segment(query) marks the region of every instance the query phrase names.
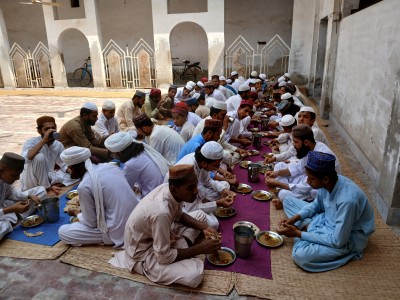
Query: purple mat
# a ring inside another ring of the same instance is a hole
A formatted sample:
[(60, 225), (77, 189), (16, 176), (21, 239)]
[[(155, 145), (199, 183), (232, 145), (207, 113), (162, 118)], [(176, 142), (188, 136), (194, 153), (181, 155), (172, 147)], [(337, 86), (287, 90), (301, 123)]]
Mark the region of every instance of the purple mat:
[[(252, 198), (250, 194), (237, 194), (233, 207), (238, 211), (234, 217), (226, 219), (219, 219), (220, 223), (219, 231), (222, 233), (222, 246), (230, 248), (234, 250), (234, 239), (233, 224), (239, 221), (249, 221), (255, 224), (262, 230), (270, 230), (270, 206), (269, 202), (257, 201)], [(270, 249), (262, 246), (254, 239), (251, 250), (251, 254), (249, 258), (244, 259), (240, 258), (236, 258), (235, 262), (231, 265), (226, 267), (218, 267), (211, 264), (206, 260), (205, 268), (211, 270), (216, 270), (234, 272), (268, 279), (272, 279), (271, 266)], [(234, 169), (234, 174), (236, 174), (238, 182), (250, 185), (253, 190), (269, 190), (264, 181), (264, 175), (260, 173), (260, 180), (256, 183), (249, 183), (247, 177), (247, 169), (243, 169), (237, 164)], [(251, 156), (244, 159), (256, 162), (264, 159), (260, 156), (266, 152), (271, 152), (270, 148), (262, 144), (259, 156)], [(263, 142), (269, 139), (264, 138)], [(248, 147), (248, 149), (253, 149), (253, 147)]]

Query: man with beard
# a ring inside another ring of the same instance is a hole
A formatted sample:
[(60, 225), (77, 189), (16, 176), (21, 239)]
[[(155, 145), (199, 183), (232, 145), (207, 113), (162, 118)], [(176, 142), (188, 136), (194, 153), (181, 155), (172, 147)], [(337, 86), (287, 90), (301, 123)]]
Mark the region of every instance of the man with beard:
[(74, 146), (84, 147), (90, 150), (92, 157), (91, 159), (98, 162), (107, 161), (111, 158), (109, 150), (104, 148), (104, 141), (107, 137), (96, 138), (91, 126), (94, 126), (98, 118), (98, 109), (96, 104), (91, 102), (85, 102), (80, 110), (80, 116), (78, 116), (64, 124), (60, 131), (60, 142), (67, 148)]
[(285, 198), (284, 209), (288, 217), (281, 222), (277, 232), (288, 237), (295, 237), (292, 255), (294, 262), (300, 267), (309, 272), (322, 272), (331, 270), (341, 267), (351, 260), (356, 259), (361, 259), (369, 237), (375, 230), (373, 209), (363, 191), (351, 180), (338, 174), (335, 170), (335, 157), (329, 154), (313, 151), (309, 151), (306, 167), (307, 180), (311, 187), (319, 190), (316, 198), (311, 204), (291, 197)]
[(131, 100), (124, 103), (119, 108), (117, 112), (117, 118), (119, 127), (121, 131), (133, 133), (133, 137), (136, 138), (137, 136), (136, 128), (133, 123), (133, 119), (138, 116), (142, 113), (141, 109), (145, 101), (145, 93), (141, 91), (137, 90)]
[(160, 104), (159, 110), (160, 114), (165, 118), (169, 118), (173, 116), (171, 110), (174, 106), (174, 99), (177, 92), (177, 86), (175, 85), (170, 85), (169, 89), (167, 94), (162, 94)]
[[(291, 196), (302, 200), (311, 201), (315, 198), (316, 193), (307, 182), (307, 177), (305, 172), (305, 168), (309, 151), (317, 151), (330, 154), (336, 157), (329, 147), (320, 142), (316, 142), (314, 138), (312, 129), (307, 124), (302, 124), (295, 126), (292, 130), (293, 144), (296, 150), (298, 161), (288, 163), (280, 162), (275, 165), (274, 170), (266, 173), (265, 182), (269, 187), (280, 189), (278, 193), (278, 198), (273, 199), (272, 202), (277, 209), (282, 209), (282, 203), (287, 196)], [(337, 158), (335, 161), (336, 172), (341, 173), (340, 166)]]
[(226, 99), (222, 92), (215, 88), (213, 80), (208, 82), (204, 83), (205, 90), (206, 96), (205, 95), (206, 101), (206, 106), (208, 107), (210, 107), (214, 104), (209, 100), (212, 99), (212, 101), (219, 101), (226, 102)]
[(136, 196), (129, 185), (120, 169), (110, 164), (103, 164), (93, 165), (90, 160), (90, 153), (89, 149), (75, 146), (64, 150), (61, 154), (61, 158), (69, 168), (71, 174), (71, 178), (76, 179), (83, 178), (78, 187), (79, 200), (82, 213), (77, 215), (79, 222), (63, 225), (59, 229), (58, 233), (61, 240), (65, 243), (75, 246), (79, 246), (85, 244), (98, 244), (113, 245), (117, 248), (122, 247), (124, 243), (124, 233), (125, 225), (130, 214), (138, 203)]
[(37, 131), (40, 136), (31, 138), (24, 143), (21, 156), (25, 158), (25, 167), (20, 179), (21, 190), (24, 191), (39, 186), (43, 186), (47, 191), (51, 191), (55, 194), (58, 195), (60, 191), (60, 184), (67, 186), (72, 184), (77, 181), (72, 179), (67, 171), (68, 165), (67, 167), (61, 159), (60, 155), (64, 149), (63, 144), (54, 138), (57, 137), (58, 133), (56, 133), (57, 126), (53, 117), (49, 116), (43, 116), (36, 119), (37, 127)]
[(161, 92), (159, 89), (153, 88), (148, 96), (146, 96), (145, 101), (143, 105), (142, 111), (144, 111), (150, 118), (159, 119), (164, 119), (163, 115), (160, 114), (161, 96)]

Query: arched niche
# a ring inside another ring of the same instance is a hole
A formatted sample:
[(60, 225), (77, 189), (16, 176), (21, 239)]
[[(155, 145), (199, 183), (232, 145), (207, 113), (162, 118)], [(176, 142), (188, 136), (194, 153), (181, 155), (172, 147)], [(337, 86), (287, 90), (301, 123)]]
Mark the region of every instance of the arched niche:
[[(178, 58), (181, 60), (188, 59), (191, 63), (200, 62), (199, 66), (202, 68), (203, 72), (196, 75), (196, 79), (199, 81), (201, 76), (208, 76), (208, 58), (209, 52), (207, 35), (202, 26), (192, 22), (183, 22), (174, 26), (170, 33), (169, 40), (170, 38), (170, 44), (171, 58)], [(172, 67), (176, 70), (180, 70), (180, 67)], [(172, 60), (172, 64), (175, 65), (177, 61)], [(176, 82), (179, 83), (186, 83), (184, 82)]]
[[(78, 68), (82, 67), (86, 60), (90, 55), (89, 44), (87, 39), (85, 35), (80, 31), (74, 28), (70, 28), (63, 31), (60, 35), (58, 39), (58, 46), (60, 55), (63, 62), (68, 82), (68, 86), (75, 87), (76, 85), (73, 80), (70, 80), (74, 71)], [(93, 83), (88, 86), (93, 88)]]

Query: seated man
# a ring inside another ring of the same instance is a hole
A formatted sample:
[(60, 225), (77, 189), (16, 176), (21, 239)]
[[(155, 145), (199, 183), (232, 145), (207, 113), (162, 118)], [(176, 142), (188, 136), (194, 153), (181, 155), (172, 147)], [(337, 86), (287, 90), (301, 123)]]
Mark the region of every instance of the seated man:
[(59, 229), (58, 233), (60, 238), (64, 243), (76, 246), (87, 244), (100, 244), (113, 245), (116, 247), (122, 247), (124, 243), (124, 230), (127, 219), (135, 207), (138, 201), (120, 169), (110, 164), (103, 164), (93, 165), (90, 160), (90, 152), (87, 148), (77, 147), (72, 147), (62, 151), (61, 158), (68, 166), (71, 173), (71, 178), (83, 178), (78, 187), (79, 200), (82, 213), (77, 215), (79, 222), (63, 225)]
[(174, 102), (176, 104), (189, 98), (190, 98), (190, 93), (193, 89), (193, 87), (189, 84), (187, 84), (183, 87), (177, 88), (177, 91), (175, 95)]
[(361, 259), (369, 237), (374, 231), (374, 212), (366, 196), (354, 182), (344, 176), (338, 175), (335, 169), (335, 157), (329, 154), (313, 151), (309, 151), (307, 163), (305, 167), (308, 178), (308, 183), (315, 189), (319, 189), (315, 202), (309, 203), (290, 197), (285, 198), (284, 209), (289, 218), (282, 221), (277, 232), (290, 237), (296, 237), (293, 248), (292, 254), (294, 262), (300, 267), (310, 272), (322, 272), (332, 270), (342, 266), (353, 259)]
[(165, 118), (169, 118), (172, 117), (171, 109), (174, 107), (174, 98), (177, 92), (177, 86), (175, 85), (170, 85), (169, 89), (167, 94), (162, 94), (161, 97), (160, 105), (159, 110), (160, 114)]
[(60, 130), (60, 136), (61, 134), (60, 142), (67, 148), (74, 146), (84, 147), (90, 150), (92, 158), (97, 161), (107, 161), (111, 158), (109, 150), (108, 150), (103, 147), (105, 138), (96, 138), (92, 129), (90, 128), (97, 122), (98, 109), (96, 103), (85, 102), (80, 110), (80, 116), (78, 116), (64, 124)]
[(221, 145), (215, 141), (211, 141), (206, 143), (202, 146), (196, 149), (195, 153), (191, 153), (183, 157), (176, 165), (183, 164), (188, 164), (193, 165), (198, 181), (198, 188), (199, 192), (196, 202), (185, 204), (184, 209), (185, 212), (191, 212), (199, 209), (207, 213), (207, 222), (210, 227), (218, 229), (219, 223), (217, 219), (213, 213), (218, 206), (227, 207), (231, 206), (236, 195), (235, 193), (230, 191), (230, 184), (226, 181), (217, 181), (210, 178), (210, 172), (216, 171), (219, 167), (223, 157), (223, 149)]
[(162, 126), (154, 124), (148, 116), (144, 112), (143, 114), (135, 118), (133, 122), (137, 129), (139, 134), (145, 136), (145, 142), (154, 149), (158, 151), (168, 162), (168, 166), (175, 164), (177, 156), (184, 144), (183, 140), (177, 132), (170, 128), (166, 126)]
[(118, 253), (108, 262), (117, 267), (126, 268), (131, 272), (135, 272), (145, 276), (150, 280), (159, 284), (167, 285), (177, 283), (195, 288), (202, 282), (204, 273), (204, 263), (201, 259), (194, 257), (200, 254), (215, 253), (221, 246), (220, 239), (205, 239), (197, 245), (191, 245), (202, 231), (206, 235), (219, 234), (207, 225), (205, 214), (200, 211), (188, 214), (182, 212), (182, 202), (195, 202), (197, 195), (197, 180), (193, 166), (189, 165), (179, 165), (169, 168), (169, 182), (161, 185), (146, 196), (137, 206), (130, 216), (126, 225), (125, 236), (125, 250)]
[[(18, 222), (17, 214), (23, 214), (23, 216), (29, 215), (29, 211), (33, 208), (33, 203), (39, 204), (41, 200), (45, 198), (48, 195), (43, 187), (37, 187), (23, 192), (12, 185), (19, 177), (24, 167), (25, 159), (17, 154), (5, 152), (0, 160), (0, 241), (7, 233), (12, 232), (13, 228), (12, 225)], [(32, 206), (30, 201), (18, 201), (20, 200), (32, 200)]]
[(209, 109), (206, 105), (205, 107), (205, 94), (203, 91), (197, 99), (197, 101), (199, 105), (195, 111), (195, 113), (203, 119), (209, 116), (210, 114), (210, 107)]
[(316, 116), (315, 112), (313, 108), (309, 106), (305, 106), (300, 109), (300, 110), (297, 116), (298, 122), (298, 124), (305, 124), (311, 127), (312, 130), (314, 134), (314, 137), (317, 142), (321, 142), (329, 146), (329, 143), (323, 131), (319, 128), (318, 127), (316, 123)]
[(119, 108), (117, 112), (117, 118), (119, 127), (121, 131), (128, 132), (132, 133), (135, 139), (137, 135), (136, 129), (133, 123), (133, 119), (138, 116), (142, 114), (141, 109), (144, 103), (146, 94), (144, 92), (137, 90), (131, 100), (124, 103)]
[(152, 88), (149, 95), (147, 95), (144, 103), (142, 109), (148, 116), (149, 118), (160, 119), (164, 119), (163, 115), (161, 114), (160, 113), (159, 109), (161, 105), (161, 93), (160, 89)]
[(253, 134), (246, 129), (250, 123), (251, 119), (250, 115), (252, 111), (253, 107), (253, 102), (248, 100), (242, 100), (239, 107), (236, 112), (230, 112), (228, 115), (234, 119), (232, 124), (229, 127), (226, 134), (229, 138), (229, 143), (235, 146), (241, 146), (245, 147), (251, 145), (252, 141), (251, 140)]
[(120, 132), (106, 139), (105, 144), (106, 148), (112, 152), (114, 157), (118, 158), (124, 165), (122, 171), (132, 190), (140, 192), (140, 198), (145, 196), (158, 186), (163, 183), (164, 177), (168, 170), (168, 164), (164, 157), (151, 147), (144, 143), (133, 140), (132, 136), (128, 133)]
[(96, 138), (106, 138), (111, 135), (120, 131), (119, 130), (118, 122), (115, 116), (115, 103), (109, 100), (107, 100), (103, 103), (102, 107), (102, 111), (99, 116), (98, 119), (95, 124), (92, 128), (95, 134)]
[[(316, 142), (314, 139), (312, 130), (308, 125), (303, 124), (293, 127), (292, 132), (293, 144), (296, 150), (296, 155), (299, 160), (298, 162), (291, 162), (288, 164), (280, 162), (275, 165), (274, 170), (266, 173), (265, 182), (269, 187), (279, 188), (278, 198), (272, 200), (272, 202), (278, 210), (282, 208), (282, 204), (287, 196), (290, 196), (308, 201), (312, 201), (315, 197), (315, 192), (307, 182), (307, 178), (305, 172), (305, 167), (309, 151), (318, 151), (334, 155), (330, 148), (321, 142)], [(341, 173), (339, 162), (336, 159), (336, 172)]]
[(25, 168), (21, 175), (20, 184), (22, 192), (23, 191), (39, 186), (43, 186), (47, 191), (51, 191), (58, 196), (60, 190), (59, 184), (66, 186), (70, 185), (76, 182), (77, 180), (71, 179), (70, 174), (66, 172), (68, 168), (60, 158), (60, 154), (64, 150), (64, 146), (58, 141), (53, 138), (57, 128), (54, 117), (48, 116), (42, 116), (36, 120), (37, 126), (37, 132), (41, 135), (37, 137), (31, 138), (23, 144), (22, 155), (25, 159)]
[(226, 102), (226, 98), (223, 94), (222, 92), (215, 88), (214, 83), (211, 81), (204, 83), (205, 92), (206, 96), (205, 95), (206, 101), (206, 106), (210, 107), (214, 104), (212, 103), (210, 103), (210, 99), (214, 99), (211, 101), (219, 101)]
[(173, 129), (180, 134), (181, 137), (185, 143), (189, 140), (191, 139), (193, 132), (195, 128), (192, 123), (191, 124), (188, 120), (188, 110), (177, 105), (176, 107), (171, 110), (174, 124)]

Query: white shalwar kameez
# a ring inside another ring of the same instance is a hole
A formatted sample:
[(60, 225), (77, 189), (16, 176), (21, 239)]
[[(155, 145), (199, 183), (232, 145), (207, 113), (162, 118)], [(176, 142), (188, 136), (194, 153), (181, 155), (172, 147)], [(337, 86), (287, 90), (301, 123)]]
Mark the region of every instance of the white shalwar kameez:
[[(207, 98), (211, 97), (218, 101), (226, 102), (226, 99), (222, 92), (217, 89), (214, 89), (213, 93), (209, 95), (206, 95), (205, 98), (206, 102), (207, 103)], [(207, 105), (205, 106), (211, 107), (209, 106), (206, 104)]]
[(102, 138), (107, 137), (112, 134), (119, 132), (119, 130), (118, 121), (116, 117), (110, 118), (112, 119), (107, 119), (105, 115), (101, 112), (98, 117), (98, 119), (95, 124), (92, 128), (96, 137), (98, 138)]
[[(3, 209), (10, 206), (19, 201), (26, 200), (29, 195), (33, 195), (38, 196), (41, 200), (45, 199), (47, 195), (46, 191), (43, 186), (38, 186), (34, 188), (27, 190), (23, 192), (12, 185), (6, 183), (0, 179), (0, 240), (8, 233), (13, 231), (12, 224), (10, 223), (16, 223), (18, 220), (17, 215), (14, 213), (4, 214)], [(26, 212), (20, 215), (24, 217), (28, 216), (33, 209), (34, 205), (32, 204), (30, 209)]]
[[(281, 162), (277, 163), (274, 168), (274, 171), (285, 169), (289, 169), (291, 176), (287, 176), (277, 177), (276, 179), (281, 182), (285, 183), (289, 185), (290, 190), (281, 189), (278, 194), (279, 200), (280, 198), (282, 202), (287, 196), (291, 196), (300, 199), (309, 200), (309, 201), (315, 198), (317, 192), (307, 183), (307, 176), (305, 172), (305, 167), (307, 163), (308, 155), (307, 155), (296, 162), (292, 162), (288, 164)], [(317, 142), (313, 150), (316, 151), (330, 154), (335, 156), (335, 155), (328, 146), (320, 142)], [(336, 157), (335, 166), (336, 171), (340, 174), (341, 170), (339, 162)]]
[[(204, 262), (200, 259), (195, 257), (178, 261), (175, 261), (178, 254), (178, 249), (184, 249), (188, 247), (185, 237), (193, 242), (201, 232), (193, 228), (186, 227), (179, 222), (182, 216), (182, 203), (177, 202), (170, 192), (168, 183), (161, 185), (150, 193), (139, 203), (131, 214), (126, 224), (125, 235), (125, 250), (115, 253), (113, 258), (108, 262), (114, 266), (144, 275), (150, 280), (159, 284), (168, 285), (176, 283), (195, 288), (202, 282), (204, 274)], [(199, 221), (205, 222), (206, 218), (202, 211), (188, 214)]]
[(226, 103), (227, 105), (227, 112), (236, 112), (238, 109), (242, 100), (242, 97), (238, 94), (227, 99)]
[(87, 171), (78, 187), (79, 199), (82, 213), (78, 215), (79, 222), (63, 225), (59, 229), (59, 235), (61, 240), (65, 243), (77, 246), (85, 244), (103, 244), (110, 245), (114, 244), (114, 247), (121, 247), (124, 243), (124, 233), (125, 225), (130, 214), (138, 203), (137, 198), (126, 180), (122, 172), (118, 167), (108, 164), (101, 164), (92, 166), (97, 175), (101, 185), (103, 196), (104, 213), (107, 232), (102, 233), (98, 227), (97, 218), (92, 179)]
[(154, 149), (158, 151), (167, 161), (169, 166), (174, 165), (179, 154), (181, 149), (185, 143), (179, 134), (173, 129), (166, 126), (154, 125), (152, 132), (150, 136), (146, 136), (145, 139), (146, 143)]
[[(215, 201), (221, 199), (223, 190), (226, 189), (230, 189), (229, 183), (225, 181), (216, 181), (210, 178), (210, 173), (205, 170), (200, 168), (194, 157), (195, 153), (190, 153), (177, 162), (176, 165), (183, 164), (188, 164), (193, 165), (196, 175), (198, 179), (198, 196), (196, 201), (192, 203), (185, 202), (183, 207), (183, 211), (188, 213), (193, 212), (197, 210), (201, 210), (205, 212), (207, 217), (207, 222), (209, 226), (218, 229), (219, 223), (213, 212), (217, 207), (217, 205)], [(203, 203), (204, 198), (209, 202)]]
[(195, 128), (192, 123), (191, 123), (188, 121), (186, 121), (183, 125), (182, 127), (173, 126), (173, 129), (180, 134), (181, 137), (185, 143), (192, 138), (193, 132)]
[[(39, 186), (43, 186), (46, 190), (52, 185), (56, 183), (61, 183), (66, 186), (70, 185), (78, 181), (78, 179), (71, 179), (70, 174), (66, 172), (68, 167), (60, 158), (60, 153), (64, 150), (64, 146), (60, 142), (56, 140), (49, 146), (46, 144), (42, 147), (37, 155), (31, 160), (28, 159), (28, 152), (42, 140), (42, 137), (38, 136), (30, 139), (24, 143), (21, 156), (25, 158), (25, 166), (20, 178), (20, 182), (21, 190), (24, 191)], [(53, 170), (56, 163), (61, 168), (58, 170)]]

